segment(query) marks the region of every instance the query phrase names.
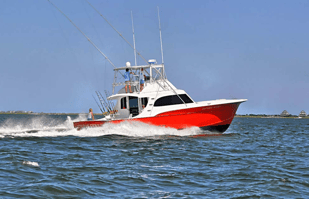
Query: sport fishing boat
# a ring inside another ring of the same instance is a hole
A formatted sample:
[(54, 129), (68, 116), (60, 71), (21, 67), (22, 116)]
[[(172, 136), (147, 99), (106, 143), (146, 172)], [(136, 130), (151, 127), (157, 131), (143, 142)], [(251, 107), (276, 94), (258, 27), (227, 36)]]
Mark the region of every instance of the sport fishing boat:
[[(78, 129), (89, 127), (96, 127), (104, 125), (106, 123), (112, 123), (117, 124), (125, 121), (146, 123), (152, 125), (181, 129), (193, 127), (198, 127), (204, 130), (223, 133), (227, 130), (231, 123), (240, 104), (247, 99), (220, 99), (208, 101), (195, 102), (184, 90), (178, 89), (167, 79), (164, 68), (164, 64), (157, 64), (155, 60), (149, 60), (148, 65), (132, 66), (127, 62), (126, 66), (114, 69), (113, 95), (107, 97), (105, 104), (108, 111), (108, 104), (112, 105), (104, 118), (92, 121), (84, 121), (74, 122), (74, 127)], [(122, 71), (129, 69), (132, 77), (130, 82), (132, 93), (129, 92), (129, 88), (127, 88), (128, 93), (126, 92), (124, 79), (120, 78), (122, 81), (118, 83), (119, 74), (123, 76)], [(121, 86), (120, 90), (114, 95), (116, 86)], [(145, 79), (143, 89), (140, 84), (143, 78)]]
[[(117, 33), (134, 49), (135, 59), (135, 64), (133, 67), (128, 61), (125, 67), (121, 67), (117, 68), (111, 61), (69, 18), (56, 6), (49, 0), (47, 1), (63, 14), (104, 57), (114, 68), (114, 80), (113, 84), (112, 95), (106, 96), (106, 100), (102, 95), (97, 93), (101, 106), (97, 103), (103, 114), (103, 118), (95, 120), (74, 122), (74, 127), (79, 130), (83, 128), (101, 126), (107, 123), (112, 123), (117, 124), (125, 121), (146, 123), (152, 125), (181, 129), (193, 127), (198, 127), (206, 130), (224, 133), (230, 125), (240, 104), (247, 99), (222, 99), (207, 101), (195, 102), (184, 90), (178, 89), (167, 79), (164, 68), (163, 53), (160, 19), (158, 10), (159, 27), (160, 33), (161, 48), (162, 64), (157, 64), (156, 60), (147, 60), (136, 50), (133, 23), (133, 16), (132, 19), (132, 24), (134, 47), (109, 23), (105, 17), (86, 0), (86, 1)], [(132, 74), (131, 80), (124, 83), (123, 72), (125, 70)], [(146, 65), (136, 65), (136, 53), (146, 62)], [(115, 95), (115, 87), (121, 86), (121, 87)], [(142, 86), (140, 79), (145, 80)], [(133, 92), (126, 93), (129, 89)], [(131, 89), (125, 88), (131, 86)]]

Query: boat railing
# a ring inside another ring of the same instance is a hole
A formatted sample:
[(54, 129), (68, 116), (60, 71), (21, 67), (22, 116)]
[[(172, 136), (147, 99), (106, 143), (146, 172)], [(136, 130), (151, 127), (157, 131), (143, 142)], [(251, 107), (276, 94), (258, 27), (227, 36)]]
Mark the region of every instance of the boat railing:
[[(112, 87), (119, 86), (124, 86), (127, 84), (124, 82), (119, 82), (111, 84), (114, 86)], [(132, 86), (136, 86), (140, 84), (139, 83), (138, 81), (130, 81), (130, 85)]]

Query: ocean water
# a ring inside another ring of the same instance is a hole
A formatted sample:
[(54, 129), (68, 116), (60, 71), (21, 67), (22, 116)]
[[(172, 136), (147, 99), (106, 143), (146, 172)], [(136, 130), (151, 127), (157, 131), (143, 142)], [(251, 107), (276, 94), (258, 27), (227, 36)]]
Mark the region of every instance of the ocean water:
[(71, 123), (85, 118), (85, 116), (33, 115), (0, 115), (0, 198), (309, 198), (309, 192), (309, 119), (273, 119), (251, 118), (235, 118), (227, 132), (220, 136), (190, 137), (197, 134), (206, 133), (196, 128), (180, 130), (151, 126), (141, 123), (131, 123), (127, 122), (116, 125), (104, 125), (103, 127), (76, 131)]

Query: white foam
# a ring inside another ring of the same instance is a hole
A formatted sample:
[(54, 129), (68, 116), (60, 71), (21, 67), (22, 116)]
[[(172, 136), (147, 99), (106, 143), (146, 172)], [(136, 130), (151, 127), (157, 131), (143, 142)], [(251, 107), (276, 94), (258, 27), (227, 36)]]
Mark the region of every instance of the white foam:
[(17, 136), (25, 134), (31, 136), (32, 132), (48, 131), (50, 132), (54, 131), (57, 132), (61, 130), (62, 131), (73, 129), (73, 123), (74, 121), (78, 121), (85, 120), (86, 118), (85, 114), (80, 114), (76, 119), (72, 120), (70, 116), (67, 116), (67, 119), (64, 121), (60, 119), (49, 117), (51, 116), (44, 116), (36, 117), (28, 121), (20, 121), (12, 119), (7, 119), (0, 127), (0, 138), (6, 137), (9, 136)]
[(47, 125), (44, 117), (35, 119), (27, 125), (14, 124), (10, 121), (6, 121), (6, 125), (0, 129), (0, 138), (7, 137), (59, 137), (66, 136), (89, 137), (96, 137), (108, 135), (118, 135), (134, 137), (145, 137), (168, 136), (189, 136), (196, 135), (201, 133), (200, 129), (196, 127), (189, 128), (181, 130), (170, 128), (155, 126), (139, 122), (126, 121), (118, 124), (114, 124), (110, 123), (105, 124), (101, 127), (89, 128), (82, 129), (79, 131), (72, 126), (74, 121), (86, 120), (86, 115), (80, 115), (79, 117), (73, 120), (68, 116), (66, 120), (60, 123), (54, 122), (54, 126), (49, 123)]
[(23, 161), (23, 163), (21, 164), (34, 166), (36, 167), (39, 167), (39, 164), (36, 162), (27, 161)]

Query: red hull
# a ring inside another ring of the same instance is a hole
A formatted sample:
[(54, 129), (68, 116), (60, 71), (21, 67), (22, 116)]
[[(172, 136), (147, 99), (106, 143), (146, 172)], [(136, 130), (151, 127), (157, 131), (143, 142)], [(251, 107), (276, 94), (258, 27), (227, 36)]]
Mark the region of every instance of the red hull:
[[(159, 114), (153, 117), (139, 118), (116, 120), (108, 121), (109, 123), (113, 123), (117, 124), (126, 121), (136, 121), (158, 126), (162, 126), (174, 128), (178, 129), (182, 129), (190, 127), (198, 127), (207, 130), (219, 132), (223, 133), (227, 129), (231, 123), (234, 117), (240, 103), (233, 103), (231, 104), (223, 104), (219, 105), (207, 106), (195, 108), (191, 108), (167, 112)], [(81, 128), (102, 126), (107, 121), (81, 121), (79, 122), (74, 122), (74, 127), (80, 130)]]

